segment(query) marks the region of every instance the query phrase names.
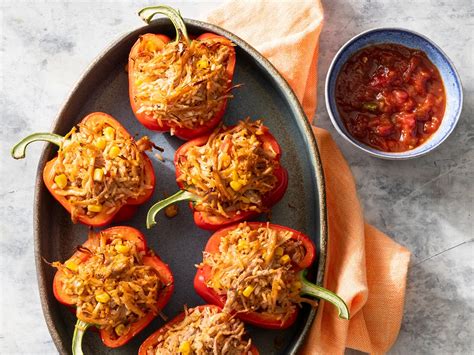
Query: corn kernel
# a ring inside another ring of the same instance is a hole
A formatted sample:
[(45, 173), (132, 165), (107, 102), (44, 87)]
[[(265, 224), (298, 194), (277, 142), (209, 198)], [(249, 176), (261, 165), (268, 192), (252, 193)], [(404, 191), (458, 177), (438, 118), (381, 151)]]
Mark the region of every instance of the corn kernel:
[(108, 293), (104, 292), (94, 295), (97, 302), (103, 303), (107, 303), (110, 299), (110, 295)]
[(191, 352), (191, 345), (189, 341), (185, 341), (183, 342), (182, 342), (179, 348), (179, 352), (184, 355), (189, 355)]
[(165, 208), (164, 212), (166, 216), (166, 217), (171, 218), (175, 217), (178, 213), (178, 206), (175, 204), (171, 204)]
[(88, 205), (87, 208), (89, 212), (101, 212), (102, 208), (102, 205)]
[(242, 186), (241, 182), (237, 181), (231, 181), (230, 184), (231, 188), (235, 191), (239, 191), (242, 187)]
[(222, 163), (222, 168), (224, 169), (228, 167), (230, 165), (231, 161), (230, 156), (228, 154), (224, 153), (222, 156), (221, 161), (222, 161), (221, 165)]
[(113, 146), (109, 151), (109, 157), (112, 159), (116, 158), (116, 157), (120, 154), (121, 150), (119, 147), (115, 146)]
[(290, 262), (291, 259), (289, 255), (286, 254), (284, 255), (280, 258), (280, 263), (283, 264), (288, 264), (286, 263)]
[(280, 256), (282, 256), (284, 251), (282, 247), (277, 247), (275, 250), (275, 255)]
[(299, 281), (295, 281), (295, 283), (294, 281), (291, 288), (293, 291), (297, 291), (301, 289), (302, 285), (303, 284)]
[(103, 133), (106, 139), (110, 141), (115, 139), (115, 129), (109, 126), (103, 130)]
[(243, 292), (242, 291), (243, 296), (248, 297), (250, 296), (254, 289), (254, 287), (249, 285), (249, 286), (246, 287)]
[(67, 185), (68, 180), (65, 174), (60, 174), (55, 177), (54, 180), (56, 184), (60, 189), (64, 189)]
[(222, 285), (219, 279), (214, 278), (213, 277), (211, 285), (212, 284), (214, 289), (221, 289), (222, 287)]
[(273, 254), (268, 252), (264, 252), (263, 256), (265, 261), (265, 263), (267, 263), (268, 264), (271, 260), (273, 258)]
[(147, 41), (147, 43), (145, 45), (145, 49), (150, 52), (154, 52), (158, 50), (159, 48), (157, 44), (153, 41)]
[(135, 81), (135, 85), (138, 86), (142, 84), (144, 82), (140, 79), (136, 79)]
[(248, 249), (248, 245), (249, 246), (247, 241), (243, 239), (239, 239), (238, 244), (237, 246), (238, 250), (243, 250)]
[(95, 146), (101, 150), (105, 149), (107, 142), (105, 138), (101, 137), (100, 137), (95, 140)]
[(67, 260), (64, 265), (67, 268), (72, 271), (77, 271), (78, 269), (78, 267), (77, 263), (72, 260)]
[(94, 170), (94, 174), (93, 177), (94, 181), (98, 181), (99, 182), (103, 180), (104, 172), (105, 171), (101, 168), (97, 168)]
[(119, 336), (123, 335), (124, 334), (126, 330), (126, 326), (123, 324), (119, 324), (119, 325), (115, 327), (115, 333)]
[(123, 254), (127, 253), (130, 249), (130, 246), (121, 244), (116, 244), (115, 246), (115, 250), (119, 253)]
[(208, 60), (202, 59), (198, 61), (197, 64), (196, 63), (198, 69), (204, 69), (208, 67), (209, 65), (209, 64)]

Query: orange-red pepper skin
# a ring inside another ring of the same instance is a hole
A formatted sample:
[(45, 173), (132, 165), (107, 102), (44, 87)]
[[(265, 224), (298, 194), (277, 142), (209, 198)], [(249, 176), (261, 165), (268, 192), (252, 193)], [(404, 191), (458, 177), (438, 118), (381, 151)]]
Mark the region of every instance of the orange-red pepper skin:
[[(146, 253), (142, 260), (144, 264), (153, 268), (156, 272), (161, 281), (165, 286), (156, 304), (157, 309), (162, 310), (169, 301), (174, 289), (174, 278), (168, 266), (157, 256), (147, 248), (145, 238), (142, 233), (134, 228), (126, 226), (116, 226), (104, 230), (99, 233), (91, 233), (88, 240), (83, 245), (83, 247), (89, 248), (95, 245), (99, 245), (100, 234), (105, 235), (108, 239), (115, 234), (119, 234), (126, 239), (136, 243), (137, 251)], [(147, 326), (157, 315), (150, 312), (144, 317), (132, 324), (129, 332), (121, 337), (117, 337), (104, 329), (100, 329), (99, 332), (104, 345), (113, 348), (119, 347), (127, 343)], [(65, 276), (63, 271), (57, 271), (53, 281), (53, 293), (56, 299), (61, 303), (70, 307), (74, 307), (74, 301), (70, 296), (63, 292), (62, 284)], [(84, 262), (89, 258), (89, 254), (77, 251), (67, 261), (73, 261), (79, 265)]]
[[(153, 166), (147, 155), (143, 151), (142, 155), (145, 163), (145, 172), (146, 184), (153, 187), (147, 190), (145, 194), (135, 199), (130, 199), (120, 208), (113, 213), (108, 214), (104, 211), (95, 215), (93, 218), (86, 215), (78, 215), (78, 221), (88, 226), (99, 227), (105, 226), (113, 222), (120, 222), (131, 218), (136, 211), (136, 207), (144, 203), (152, 197), (155, 185), (155, 176)], [(54, 183), (54, 167), (57, 157), (46, 163), (43, 173), (43, 180), (46, 186), (54, 198), (71, 214), (72, 206), (65, 196), (58, 195), (52, 187)], [(127, 131), (119, 122), (109, 115), (101, 112), (95, 112), (86, 116), (82, 121), (82, 123), (93, 121), (105, 122), (117, 130), (121, 132), (124, 137), (132, 137)]]
[(113, 221), (114, 223), (118, 223), (125, 222), (131, 219), (136, 213), (138, 209), (138, 205), (123, 205), (125, 206), (121, 207), (117, 214), (114, 216)]
[[(147, 355), (147, 349), (150, 347), (155, 345), (158, 337), (167, 331), (169, 327), (173, 325), (182, 321), (185, 317), (185, 313), (183, 312), (177, 316), (170, 321), (164, 326), (160, 328), (146, 339), (139, 348), (138, 355)], [(215, 305), (202, 305), (194, 307), (201, 311), (206, 308), (216, 308), (222, 311), (222, 308)], [(260, 355), (255, 345), (252, 345), (250, 349), (252, 355)]]
[[(166, 132), (173, 129), (174, 135), (183, 140), (189, 140), (205, 134), (211, 131), (221, 122), (227, 106), (227, 99), (222, 100), (221, 107), (215, 115), (203, 125), (191, 129), (168, 124), (164, 122), (162, 126), (159, 125), (156, 119), (144, 112), (138, 113), (139, 106), (135, 100), (136, 92), (136, 86), (134, 80), (135, 74), (134, 59), (140, 51), (140, 43), (143, 41), (153, 41), (159, 50), (172, 40), (165, 35), (148, 33), (141, 36), (134, 45), (131, 50), (129, 56), (128, 68), (129, 88), (129, 96), (132, 109), (138, 121), (144, 125), (148, 129), (162, 132)], [(230, 89), (232, 84), (232, 80), (234, 73), (236, 60), (234, 47), (230, 41), (224, 37), (211, 33), (205, 33), (196, 38), (196, 40), (205, 40), (215, 38), (223, 39), (228, 42), (232, 51), (227, 66), (226, 70), (229, 80), (228, 89)]]
[[(292, 313), (283, 323), (274, 317), (257, 312), (240, 312), (236, 313), (236, 317), (249, 324), (268, 329), (285, 329), (291, 326), (296, 320), (299, 310), (297, 306)], [(194, 286), (196, 291), (206, 302), (216, 305), (220, 307), (224, 307), (226, 300), (226, 296), (219, 294), (213, 289), (206, 284), (212, 276), (210, 267), (206, 265), (199, 268), (194, 279)], [(269, 224), (269, 227), (274, 230), (287, 231), (293, 232), (292, 238), (301, 241), (306, 251), (304, 259), (298, 264), (293, 266), (295, 273), (307, 268), (313, 263), (316, 256), (316, 249), (314, 244), (308, 236), (290, 228), (274, 224)], [(210, 237), (204, 251), (211, 254), (219, 253), (219, 246), (222, 238), (232, 230), (238, 227), (238, 224), (219, 230)], [(253, 229), (267, 226), (267, 222), (248, 222), (247, 224)]]
[[(231, 217), (227, 218), (220, 216), (213, 215), (209, 213), (196, 211), (190, 202), (191, 209), (194, 210), (193, 214), (195, 224), (202, 229), (214, 231), (229, 225), (256, 217), (261, 213), (252, 211), (241, 211), (231, 214)], [(277, 179), (277, 184), (274, 189), (263, 196), (263, 206), (270, 208), (282, 199), (288, 187), (288, 171), (280, 165), (273, 173)], [(176, 178), (178, 179), (182, 173), (179, 167), (179, 163), (182, 159), (186, 159), (186, 154), (189, 149), (194, 146), (202, 146), (208, 141), (209, 135), (199, 137), (184, 144), (175, 152), (174, 163), (176, 171)], [(272, 149), (276, 154), (275, 160), (280, 161), (281, 157), (281, 149), (277, 141), (269, 131), (267, 127), (263, 127), (264, 134), (257, 137), (263, 144), (263, 149)], [(185, 189), (183, 182), (178, 182), (178, 186), (182, 189)]]

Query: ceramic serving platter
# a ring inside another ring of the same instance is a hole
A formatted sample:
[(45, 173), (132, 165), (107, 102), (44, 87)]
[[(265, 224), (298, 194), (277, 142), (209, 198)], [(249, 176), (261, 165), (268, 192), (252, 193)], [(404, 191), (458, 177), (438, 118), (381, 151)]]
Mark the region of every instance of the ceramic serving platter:
[[(173, 37), (174, 29), (168, 20), (158, 19), (149, 26), (140, 28), (119, 39), (96, 60), (78, 82), (56, 120), (53, 129), (57, 134), (65, 134), (87, 114), (96, 111), (103, 111), (117, 118), (131, 134), (147, 135), (158, 145), (164, 148), (165, 163), (150, 154), (158, 180), (153, 198), (140, 208), (136, 216), (127, 224), (139, 229), (145, 234), (149, 246), (170, 266), (175, 278), (175, 292), (170, 302), (163, 311), (168, 317), (173, 317), (182, 311), (184, 305), (191, 307), (204, 303), (193, 289), (194, 266), (201, 261), (202, 251), (211, 233), (195, 227), (191, 212), (185, 203), (180, 204), (179, 215), (169, 220), (162, 214), (157, 217), (158, 224), (151, 231), (145, 228), (145, 218), (148, 208), (156, 201), (177, 191), (174, 168), (172, 161), (175, 151), (183, 142), (167, 133), (163, 134), (147, 130), (136, 121), (129, 105), (127, 74), (124, 70), (130, 49), (139, 36), (145, 33), (163, 33)], [(248, 44), (234, 35), (216, 26), (193, 20), (185, 20), (189, 33), (194, 36), (204, 32), (213, 32), (227, 37), (236, 44), (237, 63), (233, 84), (244, 84), (233, 91), (234, 97), (229, 103), (224, 119), (226, 124), (232, 124), (242, 118), (262, 119), (278, 140), (283, 150), (282, 163), (289, 171), (289, 187), (284, 198), (272, 209), (271, 221), (302, 231), (312, 237), (318, 249), (318, 257), (311, 270), (310, 279), (321, 285), (324, 275), (327, 239), (326, 211), (323, 173), (316, 143), (302, 109), (291, 89), (270, 63)], [(66, 211), (51, 197), (43, 183), (41, 175), (45, 163), (55, 155), (56, 149), (51, 145), (46, 145), (39, 163), (36, 182), (34, 223), (35, 239), (35, 254), (41, 300), (47, 325), (59, 352), (63, 354), (70, 353), (73, 330), (76, 318), (70, 310), (56, 301), (52, 292), (52, 282), (55, 270), (44, 261), (66, 260), (74, 251), (75, 247), (86, 241), (88, 230), (86, 226), (72, 224)], [(247, 327), (249, 333), (262, 354), (294, 354), (302, 342), (317, 311), (304, 305), (296, 324), (286, 331), (273, 331)], [(165, 323), (158, 317), (140, 334), (124, 347), (112, 350), (103, 345), (97, 333), (90, 331), (85, 335), (83, 347), (86, 354), (134, 354), (145, 338)], [(261, 221), (270, 216), (262, 216)]]

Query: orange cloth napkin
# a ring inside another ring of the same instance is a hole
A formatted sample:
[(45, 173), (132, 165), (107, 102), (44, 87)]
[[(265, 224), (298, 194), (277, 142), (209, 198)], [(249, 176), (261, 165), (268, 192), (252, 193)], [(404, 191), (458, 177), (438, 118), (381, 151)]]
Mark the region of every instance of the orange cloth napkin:
[[(302, 352), (304, 354), (340, 354), (348, 347), (371, 353), (386, 353), (396, 340), (400, 328), (403, 311), (406, 281), (410, 252), (373, 227), (364, 222), (363, 212), (358, 199), (354, 180), (348, 165), (329, 133), (321, 128), (313, 127), (321, 155), (326, 181), (329, 230), (329, 247), (325, 286), (342, 296), (350, 308), (351, 321), (338, 319), (335, 308), (321, 301), (322, 308), (314, 322)], [(236, 34), (251, 44), (272, 62), (292, 87), (303, 106), (307, 116), (311, 121), (316, 109), (317, 65), (319, 37), (323, 22), (323, 10), (320, 1), (250, 1), (238, 0), (225, 3), (207, 15), (207, 21), (220, 26)]]

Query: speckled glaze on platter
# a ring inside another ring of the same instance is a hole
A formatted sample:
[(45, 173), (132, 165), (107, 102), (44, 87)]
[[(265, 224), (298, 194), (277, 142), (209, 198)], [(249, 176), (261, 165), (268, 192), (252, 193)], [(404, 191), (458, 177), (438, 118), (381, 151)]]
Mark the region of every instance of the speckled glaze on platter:
[[(155, 201), (173, 193), (177, 190), (172, 159), (175, 151), (183, 142), (169, 135), (150, 131), (141, 126), (134, 117), (129, 104), (127, 75), (124, 69), (130, 49), (138, 36), (147, 32), (174, 35), (174, 29), (168, 20), (158, 19), (149, 26), (139, 28), (118, 40), (94, 61), (73, 90), (54, 123), (53, 130), (59, 134), (65, 134), (87, 114), (94, 111), (102, 111), (110, 114), (120, 121), (131, 134), (147, 135), (158, 145), (165, 149), (163, 156), (166, 162), (161, 162), (150, 154), (156, 172), (157, 182), (154, 197), (140, 208), (136, 216), (126, 224), (137, 228), (145, 234), (148, 244), (170, 267), (175, 277), (175, 292), (170, 302), (163, 311), (167, 316), (172, 317), (181, 312), (184, 305), (193, 306), (204, 303), (193, 290), (194, 265), (200, 262), (204, 246), (211, 233), (197, 228), (193, 223), (192, 214), (185, 203), (181, 203), (179, 215), (170, 221), (161, 215), (157, 218), (158, 226), (146, 231), (145, 218), (147, 210)], [(284, 198), (272, 209), (271, 221), (299, 230), (311, 236), (318, 249), (318, 258), (308, 276), (319, 285), (323, 283), (327, 246), (326, 208), (323, 172), (315, 139), (301, 107), (294, 94), (286, 82), (269, 62), (243, 40), (220, 28), (203, 22), (186, 19), (190, 35), (198, 35), (203, 32), (213, 32), (227, 37), (236, 44), (237, 61), (234, 83), (243, 83), (243, 87), (233, 90), (234, 97), (229, 103), (224, 119), (228, 125), (248, 116), (254, 119), (262, 118), (280, 143), (283, 151), (282, 162), (289, 171), (289, 187)], [(63, 354), (70, 353), (75, 317), (67, 308), (56, 301), (52, 292), (52, 281), (55, 270), (43, 261), (66, 260), (73, 252), (75, 247), (87, 238), (87, 226), (73, 225), (66, 211), (55, 201), (44, 185), (41, 177), (44, 164), (54, 156), (56, 148), (46, 145), (39, 163), (36, 181), (34, 226), (35, 254), (41, 300), (46, 322), (58, 351)], [(293, 354), (300, 347), (317, 311), (305, 305), (295, 325), (286, 331), (263, 330), (247, 326), (249, 333), (262, 354)], [(85, 353), (104, 354), (134, 354), (144, 339), (165, 323), (158, 317), (143, 331), (124, 347), (112, 350), (103, 345), (97, 333), (90, 331), (85, 335), (83, 346)]]

